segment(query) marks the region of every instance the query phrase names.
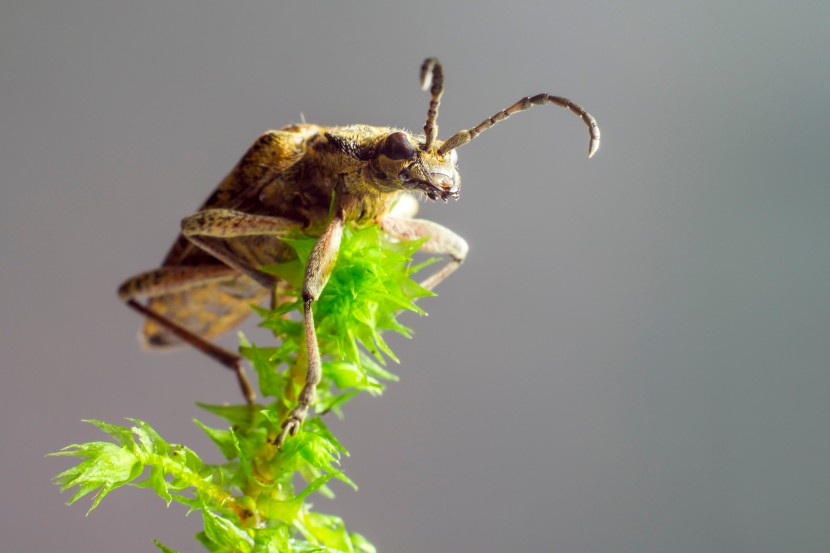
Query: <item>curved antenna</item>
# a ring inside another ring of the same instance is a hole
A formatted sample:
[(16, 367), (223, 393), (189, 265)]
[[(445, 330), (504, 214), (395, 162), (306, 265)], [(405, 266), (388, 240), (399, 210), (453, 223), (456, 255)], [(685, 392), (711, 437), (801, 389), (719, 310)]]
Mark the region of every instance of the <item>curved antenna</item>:
[(440, 99), (443, 92), (443, 68), (439, 61), (435, 58), (427, 58), (423, 63), (420, 70), (420, 79), (422, 90), (426, 91), (429, 87), (431, 96), (424, 131), (426, 138), (424, 143), (420, 146), (422, 150), (426, 151), (430, 149), (438, 133), (437, 121), (438, 111), (440, 104)]
[(595, 119), (581, 106), (564, 97), (554, 96), (546, 93), (542, 93), (531, 97), (524, 97), (512, 105), (490, 117), (471, 129), (459, 131), (444, 142), (442, 146), (438, 149), (438, 153), (442, 156), (474, 139), (482, 132), (515, 113), (527, 110), (536, 105), (553, 104), (567, 109), (579, 116), (589, 128), (590, 138), (588, 150), (588, 158), (593, 157), (600, 145), (600, 130)]

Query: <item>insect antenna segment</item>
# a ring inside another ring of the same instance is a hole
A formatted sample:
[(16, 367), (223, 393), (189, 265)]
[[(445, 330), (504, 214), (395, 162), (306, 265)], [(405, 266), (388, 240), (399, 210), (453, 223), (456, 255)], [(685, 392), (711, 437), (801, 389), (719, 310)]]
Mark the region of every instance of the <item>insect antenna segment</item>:
[[(505, 109), (498, 112), (470, 129), (457, 132), (444, 142), (437, 152), (442, 157), (451, 151), (460, 147), (474, 139), (482, 132), (517, 112), (525, 111), (536, 105), (553, 104), (567, 109), (581, 118), (588, 127), (590, 136), (588, 151), (588, 158), (592, 157), (599, 148), (601, 132), (595, 119), (582, 106), (566, 98), (545, 93), (541, 93), (536, 95), (524, 97)], [(424, 127), (425, 141), (420, 147), (423, 151), (428, 151), (432, 146), (437, 136), (438, 131), (437, 120), (441, 96), (443, 92), (443, 69), (441, 63), (435, 58), (426, 58), (420, 69), (420, 78), (422, 90), (430, 90), (431, 97)]]
[(422, 90), (426, 91), (429, 87), (431, 96), (424, 131), (426, 136), (425, 141), (421, 146), (422, 150), (427, 151), (430, 149), (438, 133), (437, 119), (441, 96), (443, 92), (443, 68), (439, 61), (435, 58), (427, 58), (422, 64), (420, 72), (420, 78)]
[(455, 149), (466, 144), (475, 138), (482, 132), (515, 113), (527, 110), (536, 105), (553, 104), (567, 109), (579, 116), (589, 128), (590, 138), (588, 152), (589, 159), (595, 154), (600, 145), (600, 130), (595, 119), (581, 106), (564, 97), (554, 96), (547, 93), (541, 93), (534, 96), (525, 97), (503, 110), (486, 119), (472, 129), (459, 131), (444, 142), (442, 146), (438, 149), (438, 153), (442, 156)]

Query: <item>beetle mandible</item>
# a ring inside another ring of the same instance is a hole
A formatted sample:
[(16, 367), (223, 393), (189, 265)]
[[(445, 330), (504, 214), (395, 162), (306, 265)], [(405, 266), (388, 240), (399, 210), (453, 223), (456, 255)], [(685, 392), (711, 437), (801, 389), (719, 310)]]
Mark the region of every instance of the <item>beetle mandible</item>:
[(420, 68), (421, 87), (431, 95), (423, 136), (392, 128), (360, 125), (325, 127), (309, 124), (294, 124), (262, 134), (196, 213), (182, 220), (181, 232), (159, 268), (128, 279), (118, 290), (120, 298), (146, 318), (141, 337), (150, 348), (188, 343), (234, 371), (247, 401), (254, 404), (255, 395), (242, 366), (242, 358), (208, 340), (237, 326), (250, 312), (250, 305), (286, 294), (286, 283), (258, 268), (293, 258), (293, 250), (280, 240), (300, 232), (319, 237), (308, 259), (302, 289), (303, 317), (308, 353), (306, 381), (296, 404), (284, 421), (276, 445), (297, 432), (315, 399), (316, 387), (321, 377), (321, 364), (311, 307), (323, 290), (336, 260), (344, 225), (379, 224), (386, 233), (401, 240), (428, 238), (420, 248), (425, 252), (446, 255), (450, 260), (421, 284), (430, 290), (457, 269), (469, 251), (465, 240), (447, 228), (431, 221), (414, 218), (418, 205), (412, 193), (446, 201), (458, 198), (460, 187), (456, 150), (501, 120), (537, 105), (554, 104), (577, 114), (590, 129), (589, 158), (599, 149), (600, 131), (594, 118), (581, 106), (568, 99), (543, 93), (523, 98), (470, 129), (457, 132), (445, 141), (438, 140), (437, 118), (443, 87), (443, 69), (437, 59), (428, 57)]

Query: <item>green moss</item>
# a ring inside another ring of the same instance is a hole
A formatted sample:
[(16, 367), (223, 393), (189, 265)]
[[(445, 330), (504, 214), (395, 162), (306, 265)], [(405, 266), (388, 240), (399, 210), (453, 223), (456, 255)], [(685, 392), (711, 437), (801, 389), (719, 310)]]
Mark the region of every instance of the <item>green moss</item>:
[[(314, 310), (323, 369), (314, 416), (310, 416), (296, 436), (288, 438), (280, 451), (273, 444), (284, 416), (292, 407), (305, 379), (306, 359), (300, 300), (289, 300), (272, 310), (257, 308), (263, 326), (273, 331), (278, 344), (260, 348), (242, 337), (240, 352), (254, 366), (265, 405), (199, 406), (228, 422), (226, 426), (216, 429), (196, 420), (227, 461), (221, 464), (207, 464), (188, 447), (169, 444), (144, 421), (134, 420), (129, 427), (89, 420), (116, 441), (72, 445), (53, 455), (81, 457), (83, 461), (54, 478), (62, 490), (76, 488), (69, 504), (95, 491), (91, 512), (109, 492), (127, 484), (153, 489), (165, 502), (178, 501), (203, 512), (204, 530), (195, 537), (211, 552), (282, 552), (337, 551), (374, 553), (374, 547), (362, 535), (348, 531), (341, 518), (312, 511), (307, 499), (314, 492), (333, 498), (327, 483), (334, 478), (355, 486), (339, 468), (340, 457), (348, 452), (330, 432), (319, 415), (331, 410), (341, 416), (343, 405), (360, 393), (381, 394), (386, 382), (397, 378), (385, 368), (387, 358), (398, 362), (382, 334), (391, 330), (408, 337), (412, 332), (396, 319), (401, 310), (424, 314), (414, 301), (430, 294), (411, 278), (424, 264), (414, 266), (411, 258), (422, 242), (390, 242), (376, 225), (363, 229), (346, 228), (336, 267)], [(316, 239), (308, 236), (287, 241), (297, 253), (296, 261), (264, 268), (300, 289), (306, 259)], [(295, 489), (298, 473), (306, 484)], [(161, 551), (173, 551), (156, 541)]]

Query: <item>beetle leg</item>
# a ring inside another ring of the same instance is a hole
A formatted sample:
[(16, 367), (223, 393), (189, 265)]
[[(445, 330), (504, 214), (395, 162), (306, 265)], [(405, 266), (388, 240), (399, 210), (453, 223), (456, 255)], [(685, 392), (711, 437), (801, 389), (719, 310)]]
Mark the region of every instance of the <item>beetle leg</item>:
[(244, 371), (241, 357), (207, 340), (190, 330), (137, 301), (137, 298), (152, 298), (187, 291), (200, 285), (210, 284), (240, 276), (237, 272), (225, 265), (205, 266), (165, 267), (137, 275), (126, 281), (119, 289), (118, 295), (126, 304), (195, 348), (214, 359), (224, 366), (234, 371), (243, 394), (249, 404), (254, 404), (256, 396)]
[[(182, 222), (182, 234), (194, 244), (234, 269), (250, 277), (268, 289), (273, 289), (277, 281), (275, 277), (259, 270), (259, 266), (280, 261), (278, 253), (280, 239), (292, 236), (302, 230), (302, 224), (289, 219), (262, 215), (253, 215), (227, 209), (207, 209), (185, 218)], [(258, 243), (244, 244), (246, 238)], [(271, 239), (272, 243), (262, 242)]]
[[(255, 253), (251, 248), (233, 244), (232, 240), (247, 237), (268, 237), (276, 239), (289, 236), (301, 229), (301, 224), (282, 218), (247, 214), (225, 209), (205, 210), (183, 220), (182, 232), (190, 241), (230, 266), (270, 288), (275, 287), (276, 279), (258, 270), (254, 264)], [(328, 225), (315, 244), (306, 263), (302, 294), (304, 307), (304, 324), (308, 355), (308, 366), (304, 385), (298, 397), (298, 403), (288, 414), (275, 443), (279, 448), (288, 435), (295, 435), (308, 413), (309, 408), (316, 396), (316, 387), (321, 378), (321, 363), (313, 319), (312, 302), (316, 301), (324, 288), (334, 267), (342, 238), (344, 222), (342, 216), (338, 215)]]
[(431, 291), (435, 286), (446, 278), (458, 268), (466, 256), (469, 248), (465, 240), (450, 229), (431, 221), (422, 219), (411, 219), (388, 216), (380, 220), (381, 228), (387, 233), (402, 240), (412, 240), (425, 237), (430, 237), (421, 247), (419, 251), (447, 255), (451, 258), (442, 268), (422, 282), (421, 286)]
[(304, 324), (308, 356), (308, 365), (305, 384), (298, 397), (298, 404), (289, 413), (282, 425), (282, 430), (274, 444), (279, 448), (288, 435), (294, 436), (307, 416), (310, 405), (314, 402), (316, 395), (316, 387), (322, 376), (320, 356), (315, 329), (312, 308), (312, 303), (318, 299), (328, 280), (335, 265), (340, 246), (344, 223), (342, 216), (338, 215), (328, 225), (313, 247), (306, 264), (302, 293), (304, 309)]

